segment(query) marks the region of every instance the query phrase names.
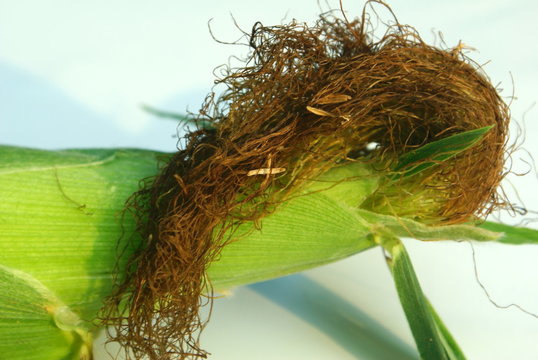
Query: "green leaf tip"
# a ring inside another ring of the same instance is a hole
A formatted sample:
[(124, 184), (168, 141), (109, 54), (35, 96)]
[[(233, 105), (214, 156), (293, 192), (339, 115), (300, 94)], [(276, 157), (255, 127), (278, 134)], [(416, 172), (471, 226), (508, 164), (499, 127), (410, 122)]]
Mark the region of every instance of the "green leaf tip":
[(396, 174), (392, 175), (393, 180), (401, 177), (405, 178), (419, 173), (451, 158), (470, 148), (479, 142), (494, 125), (490, 125), (482, 128), (467, 131), (450, 136), (427, 144), (421, 147), (403, 154), (399, 159), (393, 170)]
[(187, 115), (166, 111), (160, 110), (153, 107), (147, 105), (143, 105), (142, 109), (147, 112), (158, 117), (163, 118), (178, 120), (180, 124), (187, 125), (191, 124), (195, 126), (200, 129), (214, 129), (214, 126), (208, 121), (199, 121)]
[(538, 244), (538, 230), (529, 228), (507, 225), (488, 221), (478, 225), (478, 227), (486, 230), (500, 233), (500, 237), (496, 240), (501, 243), (514, 245), (531, 244)]

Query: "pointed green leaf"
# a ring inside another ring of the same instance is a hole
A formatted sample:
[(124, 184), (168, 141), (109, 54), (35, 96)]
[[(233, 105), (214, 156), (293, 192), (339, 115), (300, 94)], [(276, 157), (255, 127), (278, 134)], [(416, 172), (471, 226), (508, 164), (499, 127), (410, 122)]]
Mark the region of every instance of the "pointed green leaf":
[(422, 359), (428, 360), (431, 359), (441, 360), (464, 359), (460, 349), (456, 346), (453, 339), (432, 310), (431, 306), (423, 293), (407, 252), (399, 239), (388, 233), (381, 235), (379, 239), (383, 248), (388, 252), (387, 262), (392, 273), (401, 303), (407, 318), (418, 349)]
[(429, 301), (428, 302), (429, 308), (434, 320), (435, 324), (436, 324), (441, 336), (440, 337), (448, 354), (448, 359), (459, 360), (465, 360), (465, 356), (463, 352), (444, 323), (435, 310)]
[(427, 144), (421, 147), (401, 155), (396, 165), (392, 170), (398, 174), (393, 175), (393, 179), (412, 176), (451, 158), (478, 143), (483, 137), (494, 125), (485, 127), (456, 134)]

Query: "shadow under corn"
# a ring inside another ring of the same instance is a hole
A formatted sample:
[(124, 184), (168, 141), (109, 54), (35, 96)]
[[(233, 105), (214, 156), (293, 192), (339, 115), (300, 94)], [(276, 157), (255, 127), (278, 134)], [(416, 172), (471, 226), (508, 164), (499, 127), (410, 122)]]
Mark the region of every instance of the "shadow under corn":
[(368, 315), (330, 290), (313, 280), (301, 274), (290, 276), (247, 286), (251, 289), (312, 325), (325, 334), (349, 353), (361, 359), (419, 359), (418, 352), (403, 341)]

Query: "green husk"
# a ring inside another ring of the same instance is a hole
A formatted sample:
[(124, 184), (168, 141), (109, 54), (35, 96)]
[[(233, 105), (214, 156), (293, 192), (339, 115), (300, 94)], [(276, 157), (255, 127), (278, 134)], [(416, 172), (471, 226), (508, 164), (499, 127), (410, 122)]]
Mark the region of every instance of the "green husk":
[[(129, 216), (122, 217), (123, 202), (138, 188), (138, 180), (156, 173), (158, 153), (138, 150), (84, 150), (48, 151), (2, 146), (0, 150), (0, 262), (5, 272), (1, 284), (3, 288), (0, 306), (0, 355), (6, 359), (70, 359), (91, 348), (91, 333), (97, 330), (98, 324), (95, 320), (104, 298), (111, 293), (113, 272), (119, 256), (116, 248), (119, 239), (126, 239), (132, 236), (135, 221)], [(64, 330), (65, 314), (75, 314), (79, 320), (73, 329)], [(26, 299), (14, 308), (12, 304), (21, 298)], [(44, 311), (45, 308), (62, 310)]]
[[(138, 188), (139, 179), (154, 175), (157, 170), (158, 158), (166, 155), (150, 151), (136, 150), (82, 150), (48, 151), (2, 146), (0, 150), (0, 215), (2, 229), (0, 245), (0, 264), (13, 273), (23, 273), (41, 286), (54, 301), (79, 318), (76, 328), (83, 329), (84, 339), (91, 339), (91, 334), (100, 327), (96, 318), (106, 296), (110, 295), (113, 283), (114, 271), (123, 267), (124, 263), (139, 241), (135, 232), (135, 223), (130, 214), (123, 212), (126, 199)], [(368, 226), (341, 201), (352, 186), (355, 190), (354, 198), (357, 202), (374, 190), (376, 178), (365, 178), (367, 170), (362, 167), (334, 170), (319, 181), (303, 188), (305, 193), (316, 192), (283, 204), (282, 210), (266, 219), (260, 231), (246, 224), (238, 229), (237, 236), (248, 233), (248, 241), (234, 241), (223, 251), (221, 259), (210, 267), (209, 276), (215, 289), (223, 289), (251, 282), (273, 278), (340, 259), (374, 246), (367, 236)], [(61, 352), (75, 354), (88, 347), (76, 330), (63, 331), (53, 324), (56, 314), (44, 312), (37, 315), (48, 326), (40, 327), (34, 322), (26, 321), (26, 306), (10, 310), (9, 303), (21, 293), (34, 291), (26, 282), (11, 280), (2, 283), (8, 289), (0, 306), (0, 334), (12, 331), (15, 323), (22, 341), (30, 341), (36, 349), (45, 349), (54, 359)], [(21, 358), (18, 343), (11, 342), (10, 338), (0, 338), (0, 352), (10, 359)], [(343, 182), (336, 186), (333, 179), (352, 175), (361, 175), (361, 180)], [(42, 304), (45, 300), (36, 294), (27, 296), (29, 304)], [(51, 335), (29, 339), (36, 330)], [(25, 355), (24, 359), (41, 359), (40, 351), (35, 354)], [(328, 212), (333, 214), (320, 224), (319, 216)], [(319, 191), (330, 186), (332, 191)]]
[[(368, 236), (370, 232), (370, 224), (356, 214), (350, 204), (357, 204), (374, 191), (377, 181), (361, 163), (333, 168), (323, 176), (305, 186), (299, 195), (282, 204), (276, 212), (263, 219), (261, 229), (257, 230), (254, 223), (244, 223), (235, 231), (234, 236), (237, 240), (230, 243), (223, 249), (220, 260), (210, 265), (209, 277), (216, 288), (255, 282), (289, 274), (338, 260), (367, 249), (375, 245)], [(347, 178), (352, 178), (346, 182), (341, 180)]]
[(63, 359), (68, 360), (89, 359), (92, 344), (91, 335), (80, 321), (81, 320), (46, 287), (32, 276), (22, 271), (0, 266), (0, 358), (5, 359), (54, 360)]

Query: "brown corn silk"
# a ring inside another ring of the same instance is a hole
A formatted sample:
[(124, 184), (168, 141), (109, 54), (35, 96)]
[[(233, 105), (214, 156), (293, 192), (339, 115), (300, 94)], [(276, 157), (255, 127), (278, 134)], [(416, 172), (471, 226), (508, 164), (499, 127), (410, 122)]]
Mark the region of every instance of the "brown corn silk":
[[(196, 119), (212, 127), (187, 133), (185, 147), (171, 157), (161, 173), (134, 195), (128, 205), (139, 218), (138, 230), (143, 239), (142, 246), (135, 252), (125, 273), (103, 311), (106, 325), (112, 325), (116, 332), (112, 338), (127, 348), (132, 358), (167, 359), (205, 358), (208, 353), (199, 347), (198, 336), (205, 323), (198, 313), (202, 304), (211, 302), (211, 285), (206, 273), (209, 264), (217, 259), (222, 248), (234, 239), (233, 230), (241, 223), (260, 220), (273, 211), (303, 183), (337, 164), (355, 161), (367, 162), (381, 174), (385, 174), (399, 155), (436, 140), (464, 131), (495, 125), (478, 145), (423, 173), (379, 189), (363, 206), (375, 211), (414, 218), (433, 225), (462, 223), (489, 213), (500, 201), (496, 190), (502, 177), (509, 110), (486, 77), (458, 48), (444, 50), (425, 44), (411, 27), (393, 25), (380, 40), (373, 41), (366, 14), (361, 18), (351, 22), (328, 16), (323, 17), (313, 26), (295, 23), (270, 27), (255, 24), (250, 39), (251, 52), (242, 67), (230, 69), (219, 82), (227, 87), (219, 98), (209, 97)], [(264, 175), (246, 176), (259, 168)], [(371, 143), (379, 144), (374, 151), (366, 147)]]

